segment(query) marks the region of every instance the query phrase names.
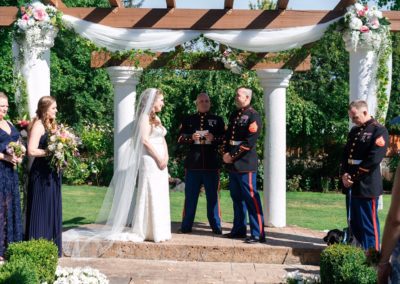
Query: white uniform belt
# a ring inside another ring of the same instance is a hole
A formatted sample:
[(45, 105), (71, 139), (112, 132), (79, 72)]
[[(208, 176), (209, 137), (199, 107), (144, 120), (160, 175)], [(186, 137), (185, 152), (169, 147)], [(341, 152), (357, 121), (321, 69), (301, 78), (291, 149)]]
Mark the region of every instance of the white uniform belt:
[(241, 145), (243, 142), (244, 141), (238, 141), (230, 140), (229, 143), (230, 145), (235, 146)]
[(195, 139), (194, 144), (209, 145), (211, 144), (211, 142), (206, 140), (196, 140)]
[(361, 164), (362, 160), (360, 160), (348, 159), (348, 164), (351, 165), (357, 165)]

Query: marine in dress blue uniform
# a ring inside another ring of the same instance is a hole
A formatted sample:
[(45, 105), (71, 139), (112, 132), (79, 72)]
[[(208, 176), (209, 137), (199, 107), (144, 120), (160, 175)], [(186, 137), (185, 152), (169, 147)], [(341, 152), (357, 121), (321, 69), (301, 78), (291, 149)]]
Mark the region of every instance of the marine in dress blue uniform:
[[(365, 101), (355, 101), (350, 104), (349, 109), (349, 116), (355, 125), (349, 132), (347, 142), (344, 151), (341, 165), (341, 169), (343, 188), (343, 193), (347, 194), (347, 206), (350, 206), (350, 226), (355, 237), (365, 250), (372, 248), (379, 251), (380, 228), (377, 210), (378, 198), (383, 193), (382, 178), (380, 168), (380, 164), (386, 153), (389, 141), (388, 130), (368, 114), (368, 107)], [(349, 195), (351, 189), (350, 199)]]
[(229, 173), (229, 187), (233, 203), (234, 215), (233, 226), (230, 233), (225, 234), (225, 237), (232, 238), (241, 238), (246, 237), (246, 216), (248, 211), (251, 236), (246, 239), (246, 243), (265, 242), (264, 222), (262, 205), (256, 184), (256, 177), (258, 165), (258, 159), (256, 151), (256, 143), (262, 128), (260, 115), (256, 112), (250, 104), (252, 93), (250, 89), (241, 87), (237, 89), (237, 93), (235, 97), (237, 108), (230, 117), (224, 147), (224, 154), (223, 159), (227, 166)]
[(225, 125), (222, 117), (209, 113), (210, 105), (210, 100), (207, 94), (201, 93), (197, 98), (196, 103), (198, 112), (185, 118), (182, 123), (178, 140), (178, 143), (189, 145), (189, 151), (186, 157), (185, 162), (186, 175), (185, 176), (185, 200), (181, 227), (179, 232), (183, 233), (187, 233), (191, 232), (195, 216), (201, 186), (204, 185), (207, 202), (207, 215), (210, 226), (214, 234), (222, 234), (221, 223), (221, 215), (219, 203), (219, 188), (221, 159), (218, 150), (218, 146), (223, 144), (225, 131)]

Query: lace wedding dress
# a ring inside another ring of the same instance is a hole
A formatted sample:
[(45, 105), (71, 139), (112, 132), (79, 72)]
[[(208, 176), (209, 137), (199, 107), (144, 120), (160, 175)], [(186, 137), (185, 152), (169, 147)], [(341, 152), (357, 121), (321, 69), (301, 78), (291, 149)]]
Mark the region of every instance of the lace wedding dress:
[[(138, 176), (138, 186), (136, 191), (136, 195), (133, 213), (132, 228), (127, 228), (122, 232), (116, 233), (109, 236), (109, 239), (115, 240), (140, 242), (146, 240), (150, 240), (156, 242), (160, 242), (171, 239), (171, 229), (170, 210), (169, 197), (168, 174), (167, 168), (160, 170), (155, 161), (145, 150), (141, 160)], [(149, 141), (160, 156), (164, 156), (164, 137), (167, 131), (163, 126), (152, 127)]]
[[(157, 89), (149, 88), (142, 93), (139, 99), (134, 121), (131, 138), (122, 145), (120, 149), (123, 154), (123, 158), (119, 163), (105, 196), (95, 224), (84, 226), (66, 231), (63, 235), (63, 248), (65, 254), (76, 257), (83, 256), (93, 256), (93, 251), (99, 256), (104, 255), (113, 245), (115, 241), (126, 241), (141, 242), (146, 240), (159, 242), (171, 239), (171, 229), (169, 196), (168, 173), (167, 168), (160, 170), (155, 160), (149, 154), (144, 146), (142, 126), (148, 124), (150, 113), (157, 94)], [(154, 150), (159, 156), (163, 156), (167, 150), (165, 144), (166, 129), (161, 125), (155, 126), (153, 125), (149, 134), (148, 140)]]

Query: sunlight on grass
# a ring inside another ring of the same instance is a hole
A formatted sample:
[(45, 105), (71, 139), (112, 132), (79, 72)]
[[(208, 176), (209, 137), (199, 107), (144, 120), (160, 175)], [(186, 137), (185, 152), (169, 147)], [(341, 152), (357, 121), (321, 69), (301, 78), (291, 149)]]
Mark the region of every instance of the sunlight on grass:
[[(295, 192), (287, 192), (287, 225), (293, 225), (318, 230), (327, 230), (337, 228), (341, 229), (347, 226), (344, 198), (343, 194), (329, 193)], [(101, 206), (107, 187), (81, 186), (69, 186), (63, 185), (63, 226), (66, 228), (95, 222), (98, 211)], [(184, 201), (184, 192), (170, 192), (171, 216), (172, 221), (177, 222), (181, 221), (182, 212)], [(222, 215), (223, 222), (232, 222), (233, 218), (233, 214), (232, 203), (229, 191), (224, 190), (220, 192), (220, 203)], [(204, 193), (200, 195), (195, 222), (208, 222), (206, 210), (206, 199)], [(384, 210), (379, 211), (380, 222), (382, 232), (390, 202), (390, 195), (384, 195)]]

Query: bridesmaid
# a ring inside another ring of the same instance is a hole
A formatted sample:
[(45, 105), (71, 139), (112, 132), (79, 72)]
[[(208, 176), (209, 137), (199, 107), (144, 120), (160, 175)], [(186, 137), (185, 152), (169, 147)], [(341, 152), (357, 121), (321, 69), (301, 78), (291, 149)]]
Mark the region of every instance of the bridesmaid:
[(2, 92), (0, 92), (0, 261), (4, 261), (4, 253), (9, 243), (22, 241), (22, 228), (21, 215), (20, 198), (18, 180), (18, 174), (14, 166), (21, 161), (16, 156), (7, 154), (6, 149), (8, 144), (13, 141), (18, 141), (19, 137), (19, 132), (12, 124), (4, 119), (8, 111), (8, 97)]
[(56, 118), (57, 106), (55, 99), (50, 96), (44, 96), (39, 100), (36, 115), (28, 129), (28, 155), (34, 159), (29, 175), (27, 210), (26, 235), (28, 240), (43, 238), (53, 241), (58, 247), (58, 253), (61, 258), (62, 252), (62, 213), (61, 190), (61, 174), (58, 174), (56, 170), (50, 167), (47, 150), (46, 151), (49, 134), (54, 133), (57, 128)]

